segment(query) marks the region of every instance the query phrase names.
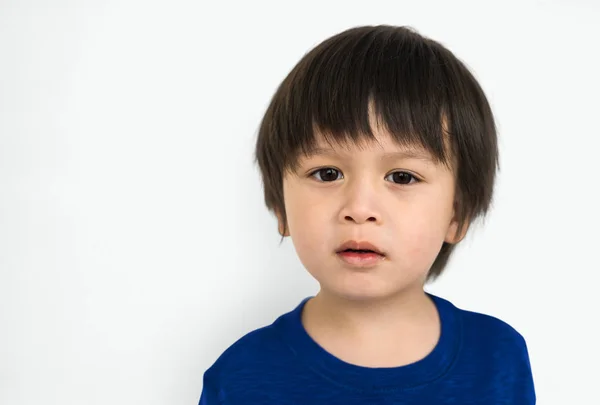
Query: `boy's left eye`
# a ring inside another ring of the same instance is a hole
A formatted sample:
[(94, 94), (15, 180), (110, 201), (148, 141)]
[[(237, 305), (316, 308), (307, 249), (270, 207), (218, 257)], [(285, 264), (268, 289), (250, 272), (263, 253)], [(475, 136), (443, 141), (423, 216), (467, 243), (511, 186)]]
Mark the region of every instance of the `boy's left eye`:
[(311, 177), (315, 177), (315, 176), (320, 178), (319, 181), (322, 182), (329, 182), (337, 180), (341, 177), (342, 178), (344, 177), (343, 176), (341, 172), (336, 169), (329, 167), (325, 168), (323, 168), (315, 171), (311, 173)]
[(411, 184), (412, 179), (414, 183), (419, 182), (419, 179), (418, 179), (410, 173), (401, 171), (397, 171), (397, 172), (390, 173), (386, 178), (386, 179), (391, 178), (392, 180), (391, 181), (397, 184), (401, 184), (405, 185), (407, 184)]

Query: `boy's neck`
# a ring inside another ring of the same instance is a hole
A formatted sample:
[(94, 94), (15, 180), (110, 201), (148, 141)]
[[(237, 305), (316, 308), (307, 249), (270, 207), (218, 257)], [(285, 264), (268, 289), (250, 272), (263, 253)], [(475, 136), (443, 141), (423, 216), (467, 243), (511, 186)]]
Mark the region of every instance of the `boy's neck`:
[(435, 305), (421, 288), (377, 301), (352, 301), (341, 298), (322, 290), (306, 303), (302, 315), (302, 322), (308, 334), (327, 351), (347, 362), (370, 367), (387, 367), (398, 366), (416, 361), (426, 356), (435, 346), (439, 338), (441, 326)]

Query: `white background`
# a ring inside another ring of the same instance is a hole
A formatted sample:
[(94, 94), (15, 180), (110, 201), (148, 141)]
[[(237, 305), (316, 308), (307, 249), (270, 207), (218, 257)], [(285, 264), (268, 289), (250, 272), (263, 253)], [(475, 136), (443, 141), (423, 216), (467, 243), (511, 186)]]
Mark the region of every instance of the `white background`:
[(317, 290), (318, 284), (302, 269), (289, 240), (280, 246), (274, 218), (264, 208), (260, 180), (252, 155), (258, 124), (277, 85), (301, 57), (320, 41), (352, 26), (378, 24), (409, 25), (444, 44), (470, 67), (486, 92), (497, 116), (501, 148), (501, 165), (494, 208), (484, 226), (476, 227), (455, 255), (445, 275), (427, 289), (463, 308), (491, 314), (508, 322), (524, 335), (528, 343), (539, 404), (600, 404), (598, 303), (600, 206), (598, 187), (600, 132), (598, 128), (600, 8), (594, 1), (443, 2), (391, 1), (214, 2), (192, 1), (2, 1), (0, 12), (0, 404), (198, 404), (204, 372), (228, 346), (248, 331), (268, 324)]

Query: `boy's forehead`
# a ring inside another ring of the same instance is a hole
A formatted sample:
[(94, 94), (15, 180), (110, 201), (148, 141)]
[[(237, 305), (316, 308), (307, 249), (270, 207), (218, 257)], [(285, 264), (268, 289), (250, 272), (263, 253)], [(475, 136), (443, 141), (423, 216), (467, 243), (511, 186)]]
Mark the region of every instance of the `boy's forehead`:
[(320, 133), (315, 133), (315, 137), (313, 142), (308, 149), (306, 155), (337, 154), (341, 155), (354, 154), (361, 151), (368, 150), (373, 150), (377, 153), (384, 155), (390, 153), (402, 153), (416, 157), (432, 159), (431, 153), (422, 145), (415, 143), (399, 142), (389, 134), (385, 133), (377, 133), (375, 139), (366, 137), (362, 137), (354, 140), (349, 137), (342, 140), (329, 140)]
[(304, 146), (300, 152), (291, 162), (291, 167), (295, 167), (306, 159), (320, 156), (322, 157), (351, 158), (363, 151), (373, 152), (377, 159), (388, 160), (419, 160), (429, 165), (442, 167), (452, 172), (456, 172), (456, 158), (450, 147), (449, 133), (444, 129), (443, 141), (446, 157), (436, 154), (424, 144), (419, 143), (420, 137), (395, 137), (385, 131), (378, 130), (373, 132), (373, 136), (325, 136), (319, 131), (314, 131), (314, 136), (309, 144)]

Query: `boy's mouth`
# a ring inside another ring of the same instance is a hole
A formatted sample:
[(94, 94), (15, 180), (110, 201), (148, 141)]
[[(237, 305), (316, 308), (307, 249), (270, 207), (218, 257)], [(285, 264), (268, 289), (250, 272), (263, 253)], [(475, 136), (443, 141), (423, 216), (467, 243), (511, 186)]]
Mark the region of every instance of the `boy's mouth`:
[(345, 253), (343, 254), (364, 255), (372, 255), (385, 256), (385, 253), (377, 247), (369, 242), (359, 242), (351, 240), (345, 242), (336, 249), (337, 254)]
[(372, 244), (365, 242), (348, 241), (340, 246), (336, 251), (336, 256), (346, 265), (348, 265), (354, 268), (370, 268), (376, 266), (386, 259), (385, 253)]

